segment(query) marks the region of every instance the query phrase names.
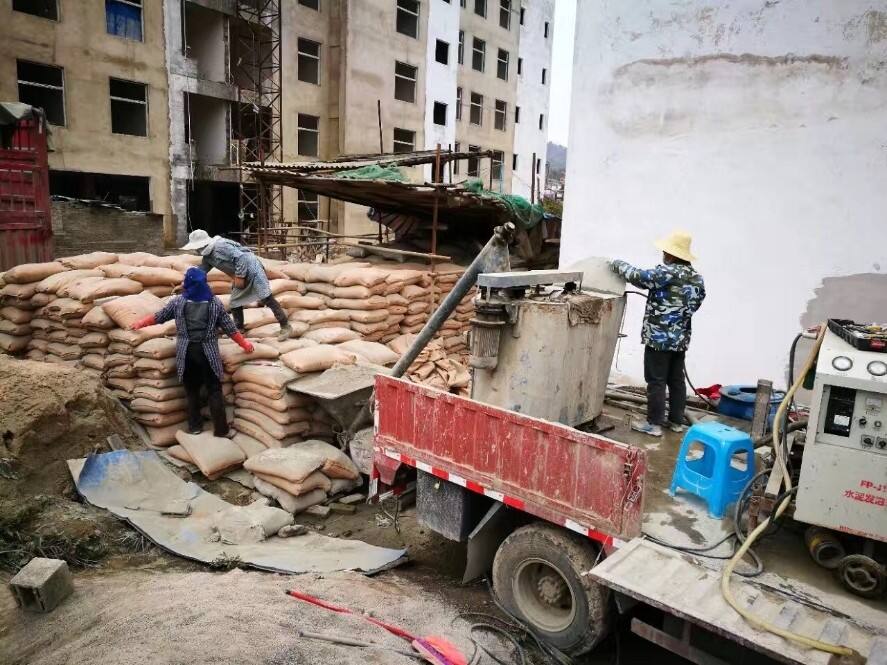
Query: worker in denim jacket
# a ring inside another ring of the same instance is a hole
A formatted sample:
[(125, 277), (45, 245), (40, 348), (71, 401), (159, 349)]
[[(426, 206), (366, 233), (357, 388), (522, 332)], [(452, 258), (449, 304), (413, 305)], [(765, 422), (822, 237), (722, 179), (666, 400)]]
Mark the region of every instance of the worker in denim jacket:
[[(641, 340), (645, 346), (644, 369), (648, 400), (646, 421), (632, 420), (632, 429), (657, 437), (661, 436), (663, 424), (676, 432), (684, 431), (686, 398), (685, 371), (685, 354), (691, 338), (691, 321), (706, 295), (703, 278), (690, 264), (697, 258), (690, 252), (691, 236), (678, 230), (655, 244), (663, 253), (663, 263), (651, 269), (639, 269), (619, 259), (611, 263), (612, 270), (634, 286), (648, 290), (646, 309), (642, 329)], [(669, 395), (669, 413), (666, 421), (666, 387)]]
[(271, 288), (264, 267), (256, 256), (247, 248), (234, 241), (218, 236), (210, 237), (206, 231), (199, 229), (190, 232), (188, 243), (180, 249), (198, 251), (203, 258), (200, 269), (207, 272), (214, 267), (233, 278), (230, 302), (232, 316), (239, 330), (245, 333), (243, 307), (251, 303), (256, 302), (269, 308), (273, 313), (281, 328), (278, 338), (282, 341), (292, 336), (292, 328), (288, 320), (286, 313), (271, 293)]

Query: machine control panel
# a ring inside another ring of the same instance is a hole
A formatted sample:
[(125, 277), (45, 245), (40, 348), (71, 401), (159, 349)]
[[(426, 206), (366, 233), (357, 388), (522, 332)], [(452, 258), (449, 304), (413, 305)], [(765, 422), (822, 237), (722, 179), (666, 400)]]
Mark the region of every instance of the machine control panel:
[(887, 430), (884, 426), (884, 419), (887, 419), (887, 395), (835, 385), (825, 385), (823, 389), (820, 419), (816, 441), (839, 446), (866, 450), (887, 455)]

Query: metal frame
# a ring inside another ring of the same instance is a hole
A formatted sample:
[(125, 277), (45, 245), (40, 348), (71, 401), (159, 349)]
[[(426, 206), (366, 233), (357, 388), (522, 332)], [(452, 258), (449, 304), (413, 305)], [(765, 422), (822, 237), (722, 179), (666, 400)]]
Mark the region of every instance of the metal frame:
[[(238, 85), (236, 116), (239, 137), (238, 168), (240, 199), (240, 229), (243, 238), (253, 237), (260, 255), (267, 253), (267, 247), (274, 239), (269, 229), (284, 225), (282, 186), (252, 178), (244, 167), (246, 161), (263, 165), (268, 161), (282, 162), (282, 136), (281, 15), (280, 0), (238, 0), (236, 14), (240, 21), (240, 29), (235, 32), (241, 56), (236, 66), (239, 81), (247, 81), (247, 87)], [(255, 132), (248, 136), (244, 135), (247, 116), (253, 116)]]

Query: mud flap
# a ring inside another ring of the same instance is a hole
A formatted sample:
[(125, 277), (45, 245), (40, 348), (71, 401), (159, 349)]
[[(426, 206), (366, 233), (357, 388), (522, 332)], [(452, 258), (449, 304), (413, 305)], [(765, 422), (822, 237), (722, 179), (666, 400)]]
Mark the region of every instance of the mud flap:
[(508, 510), (504, 504), (496, 501), (489, 509), (468, 537), (466, 565), (462, 580), (463, 584), (482, 576), (491, 569), (496, 552), (499, 546), (512, 530), (514, 525)]

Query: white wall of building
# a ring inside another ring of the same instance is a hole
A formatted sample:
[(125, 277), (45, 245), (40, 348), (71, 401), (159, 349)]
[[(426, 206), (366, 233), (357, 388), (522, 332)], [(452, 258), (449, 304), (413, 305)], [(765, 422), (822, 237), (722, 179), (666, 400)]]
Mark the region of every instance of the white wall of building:
[[(453, 145), (456, 139), (456, 93), (458, 73), (458, 62), (457, 58), (460, 17), (460, 7), (458, 2), (446, 2), (442, 0), (428, 0), (429, 13), (425, 81), (425, 103), (424, 132), (425, 140), (424, 149), (434, 149), (440, 143), (442, 151)], [(447, 104), (446, 126), (434, 124), (433, 110), (435, 101)], [(438, 39), (449, 44), (449, 57), (447, 66), (436, 61), (436, 45)], [(425, 175), (426, 179), (431, 179), (431, 167), (425, 167)], [(445, 178), (449, 170), (444, 168)]]
[[(728, 4), (690, 0), (635, 0), (630, 3), (578, 2), (565, 217), (561, 250), (562, 267), (589, 255), (619, 257), (647, 267), (660, 259), (651, 241), (677, 227), (693, 233), (698, 268), (706, 279), (708, 297), (695, 319), (687, 369), (697, 384), (753, 382), (763, 376), (783, 384), (789, 344), (799, 328), (828, 316), (887, 321), (887, 46), (887, 14), (883, 0), (846, 0), (839, 2), (736, 0)], [(631, 295), (616, 373), (642, 379), (642, 347), (638, 340), (644, 300)]]
[[(520, 120), (515, 126), (514, 153), (518, 155), (517, 168), (512, 174), (511, 192), (530, 199), (532, 176), (532, 157), (535, 152), (539, 161), (537, 180), (541, 178), (543, 190), (546, 167), (549, 103), (551, 76), (552, 47), (554, 40), (554, 0), (532, 0), (524, 3), (524, 23), (520, 28), (520, 48), (510, 64), (510, 75), (517, 78), (516, 104), (520, 109)], [(521, 2), (514, 0), (513, 26), (518, 26)], [(517, 75), (517, 57), (522, 58), (522, 75)], [(509, 108), (509, 123), (514, 122), (514, 110)], [(547, 71), (546, 84), (542, 84), (542, 69)], [(539, 128), (539, 115), (544, 117), (543, 128)], [(546, 38), (544, 28), (548, 22), (548, 37)]]

